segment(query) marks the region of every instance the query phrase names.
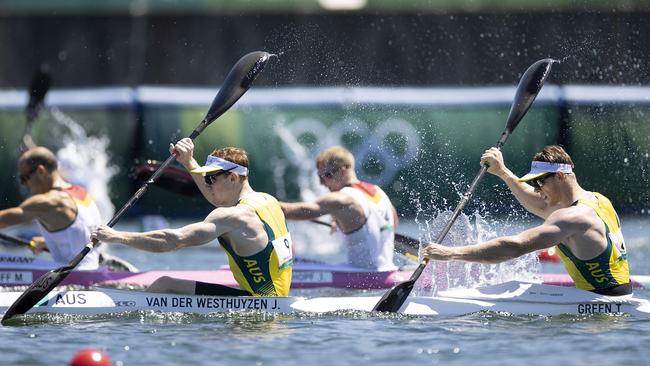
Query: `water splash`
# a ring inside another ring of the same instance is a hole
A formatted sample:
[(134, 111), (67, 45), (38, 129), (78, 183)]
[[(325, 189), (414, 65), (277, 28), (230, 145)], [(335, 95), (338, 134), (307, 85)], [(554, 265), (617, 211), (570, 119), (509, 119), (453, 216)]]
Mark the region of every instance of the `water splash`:
[(87, 135), (82, 126), (69, 116), (54, 106), (48, 109), (50, 114), (62, 129), (51, 129), (52, 140), (61, 141), (62, 145), (56, 152), (60, 172), (66, 181), (85, 187), (92, 196), (99, 209), (103, 222), (108, 222), (115, 212), (115, 208), (109, 197), (108, 186), (109, 181), (119, 170), (116, 166), (112, 165), (108, 156), (107, 149), (109, 142), (108, 138), (104, 136), (98, 137)]
[[(454, 261), (450, 262), (437, 262), (432, 266), (428, 266), (417, 285), (416, 292), (421, 295), (428, 295), (432, 292), (457, 287), (472, 287), (478, 285), (494, 284), (514, 279), (525, 280), (532, 280), (539, 263), (536, 255), (531, 254), (497, 265), (485, 265)], [(324, 189), (319, 185), (314, 163), (314, 156), (317, 152), (300, 142), (293, 131), (285, 126), (283, 121), (278, 121), (274, 127), (276, 133), (282, 141), (284, 157), (277, 157), (276, 165), (281, 167), (274, 176), (278, 187), (284, 187), (285, 176), (289, 168), (296, 169), (300, 198), (307, 201), (315, 199)], [(506, 229), (522, 218), (513, 211), (506, 217), (502, 217), (491, 222), (488, 216), (484, 216), (477, 211), (471, 215), (461, 214), (449, 232), (442, 244), (452, 246), (469, 245), (488, 240), (504, 233), (497, 233), (494, 228)], [(421, 243), (431, 242), (443, 228), (452, 212), (446, 208), (452, 204), (443, 197), (438, 200), (432, 198), (423, 203), (420, 190), (410, 189), (405, 185), (403, 194), (409, 205), (416, 209), (415, 223), (418, 229), (416, 234)], [(466, 188), (462, 176), (453, 173), (459, 162), (454, 159), (454, 154), (447, 152), (441, 152), (436, 156), (438, 161), (444, 161), (446, 169), (435, 172), (436, 180), (426, 182), (432, 192), (437, 192), (442, 184), (447, 185), (460, 197)], [(304, 239), (314, 247), (320, 247), (323, 242), (322, 232), (314, 233), (313, 229), (296, 235), (306, 235)], [(345, 252), (338, 242), (329, 247), (330, 254), (338, 251)], [(479, 204), (482, 213), (491, 211), (487, 204)], [(310, 250), (306, 247), (301, 247), (300, 251)]]
[[(497, 264), (490, 265), (457, 261), (441, 262), (435, 261), (426, 269), (416, 287), (415, 291), (418, 295), (427, 296), (433, 296), (436, 292), (453, 288), (469, 288), (477, 286), (495, 284), (513, 280), (537, 280), (536, 274), (540, 267), (539, 261), (535, 253), (530, 253), (521, 257)], [(497, 227), (510, 232), (514, 224), (510, 222), (508, 218), (493, 221), (477, 211), (470, 215), (460, 214), (441, 244), (454, 247), (476, 244), (505, 234), (497, 231)], [(421, 220), (418, 224), (423, 234), (420, 240), (425, 243), (433, 240), (452, 214), (451, 210), (443, 210), (429, 219)]]

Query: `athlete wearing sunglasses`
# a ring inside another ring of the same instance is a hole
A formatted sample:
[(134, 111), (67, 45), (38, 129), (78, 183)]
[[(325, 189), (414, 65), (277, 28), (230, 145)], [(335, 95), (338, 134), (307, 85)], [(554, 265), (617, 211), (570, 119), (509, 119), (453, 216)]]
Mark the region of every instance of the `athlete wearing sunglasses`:
[[(71, 261), (84, 247), (90, 240), (91, 230), (101, 223), (101, 216), (98, 208), (90, 195), (83, 187), (71, 184), (64, 180), (58, 169), (57, 157), (49, 149), (34, 146), (23, 152), (18, 161), (18, 176), (21, 184), (29, 190), (30, 196), (18, 206), (0, 211), (0, 228), (35, 222), (40, 232), (39, 236), (32, 237), (29, 247), (36, 256), (48, 248), (53, 259), (62, 265)], [(98, 269), (100, 256), (96, 248), (87, 254), (76, 269), (83, 270)]]
[(216, 173), (203, 175), (203, 177), (205, 184), (209, 186), (213, 184), (216, 180), (216, 178), (227, 173), (234, 168), (230, 168), (226, 170), (221, 170)]
[(542, 188), (544, 185), (546, 180), (554, 176), (555, 173), (549, 173), (547, 174), (541, 176), (541, 177), (527, 181), (527, 183), (533, 187), (533, 188), (538, 189)]
[(227, 254), (231, 270), (239, 285), (239, 289), (210, 283), (163, 277), (153, 283), (147, 290), (154, 292), (223, 296), (288, 296), (292, 273), (292, 243), (279, 202), (269, 194), (254, 191), (248, 181), (249, 158), (245, 150), (233, 147), (217, 149), (208, 157), (204, 165), (200, 166), (193, 157), (194, 146), (191, 139), (186, 138), (171, 147), (171, 151), (182, 165), (191, 172), (195, 182), (207, 200), (216, 207), (203, 221), (194, 223), (178, 229), (167, 229), (140, 233), (120, 232), (103, 225), (93, 234), (95, 238), (104, 241), (122, 243), (140, 249), (154, 252), (173, 251), (184, 247), (203, 245), (217, 239)]
[(320, 152), (316, 159), (317, 174), (321, 182), (330, 192), (311, 202), (280, 203), (287, 218), (297, 220), (310, 220), (325, 215), (331, 215), (335, 222), (335, 226), (341, 233), (342, 239), (348, 253), (348, 264), (356, 267), (378, 271), (388, 271), (396, 268), (393, 262), (395, 228), (398, 224), (397, 213), (390, 200), (381, 188), (373, 184), (361, 181), (356, 177), (354, 157), (351, 152), (341, 146), (334, 146)]
[(630, 283), (626, 248), (618, 217), (610, 201), (600, 193), (585, 190), (578, 183), (574, 173), (572, 159), (562, 147), (552, 144), (534, 155), (529, 173), (519, 178), (506, 167), (500, 150), (493, 148), (486, 151), (480, 160), (489, 166), (488, 171), (502, 179), (525, 209), (545, 220), (541, 225), (511, 236), (497, 238), (472, 246), (448, 247), (433, 243), (424, 249), (423, 255), (433, 260), (461, 260), (473, 262), (496, 263), (515, 258), (530, 252), (555, 246), (569, 274), (578, 288), (606, 295), (615, 296), (630, 294), (632, 290)]

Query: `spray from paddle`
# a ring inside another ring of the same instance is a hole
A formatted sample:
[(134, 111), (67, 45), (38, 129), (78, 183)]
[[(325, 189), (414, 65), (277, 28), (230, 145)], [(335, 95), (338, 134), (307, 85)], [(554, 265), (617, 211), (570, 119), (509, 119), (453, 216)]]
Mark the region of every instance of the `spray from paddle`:
[(82, 126), (70, 116), (56, 107), (47, 109), (62, 130), (50, 129), (54, 136), (53, 140), (62, 141), (62, 146), (57, 150), (56, 154), (60, 172), (65, 180), (71, 183), (85, 187), (92, 197), (98, 207), (103, 221), (107, 222), (114, 214), (115, 208), (109, 197), (108, 184), (119, 170), (116, 166), (111, 163), (107, 152), (109, 141), (105, 136), (96, 137), (88, 135)]

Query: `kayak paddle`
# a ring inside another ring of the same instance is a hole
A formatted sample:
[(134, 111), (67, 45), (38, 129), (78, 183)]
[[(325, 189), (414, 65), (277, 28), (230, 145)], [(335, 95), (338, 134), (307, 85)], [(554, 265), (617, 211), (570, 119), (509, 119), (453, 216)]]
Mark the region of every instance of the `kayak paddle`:
[[(547, 58), (533, 63), (523, 74), (516, 90), (515, 97), (508, 116), (504, 130), (495, 146), (498, 150), (504, 145), (508, 137), (517, 126), (532, 104), (548, 76), (554, 60)], [(413, 273), (410, 279), (395, 286), (383, 295), (372, 311), (396, 312), (401, 308), (411, 292), (415, 283), (429, 262), (425, 259)], [(489, 167), (484, 164), (464, 195), (443, 229), (435, 240), (436, 243), (441, 243), (466, 204)]]

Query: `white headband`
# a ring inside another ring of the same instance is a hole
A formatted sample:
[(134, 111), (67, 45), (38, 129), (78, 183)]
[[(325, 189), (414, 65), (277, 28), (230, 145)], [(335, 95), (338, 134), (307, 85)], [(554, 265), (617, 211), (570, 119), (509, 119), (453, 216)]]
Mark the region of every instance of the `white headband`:
[(554, 163), (542, 161), (532, 161), (531, 165), (531, 169), (528, 175), (538, 174), (543, 173), (555, 173), (559, 172), (566, 173), (572, 173), (572, 166), (569, 164), (558, 163)]
[(206, 160), (205, 165), (199, 168), (193, 170), (190, 172), (197, 174), (201, 174), (205, 175), (211, 173), (219, 171), (226, 171), (235, 173), (241, 176), (248, 176), (248, 168), (235, 163), (215, 156), (209, 155)]

